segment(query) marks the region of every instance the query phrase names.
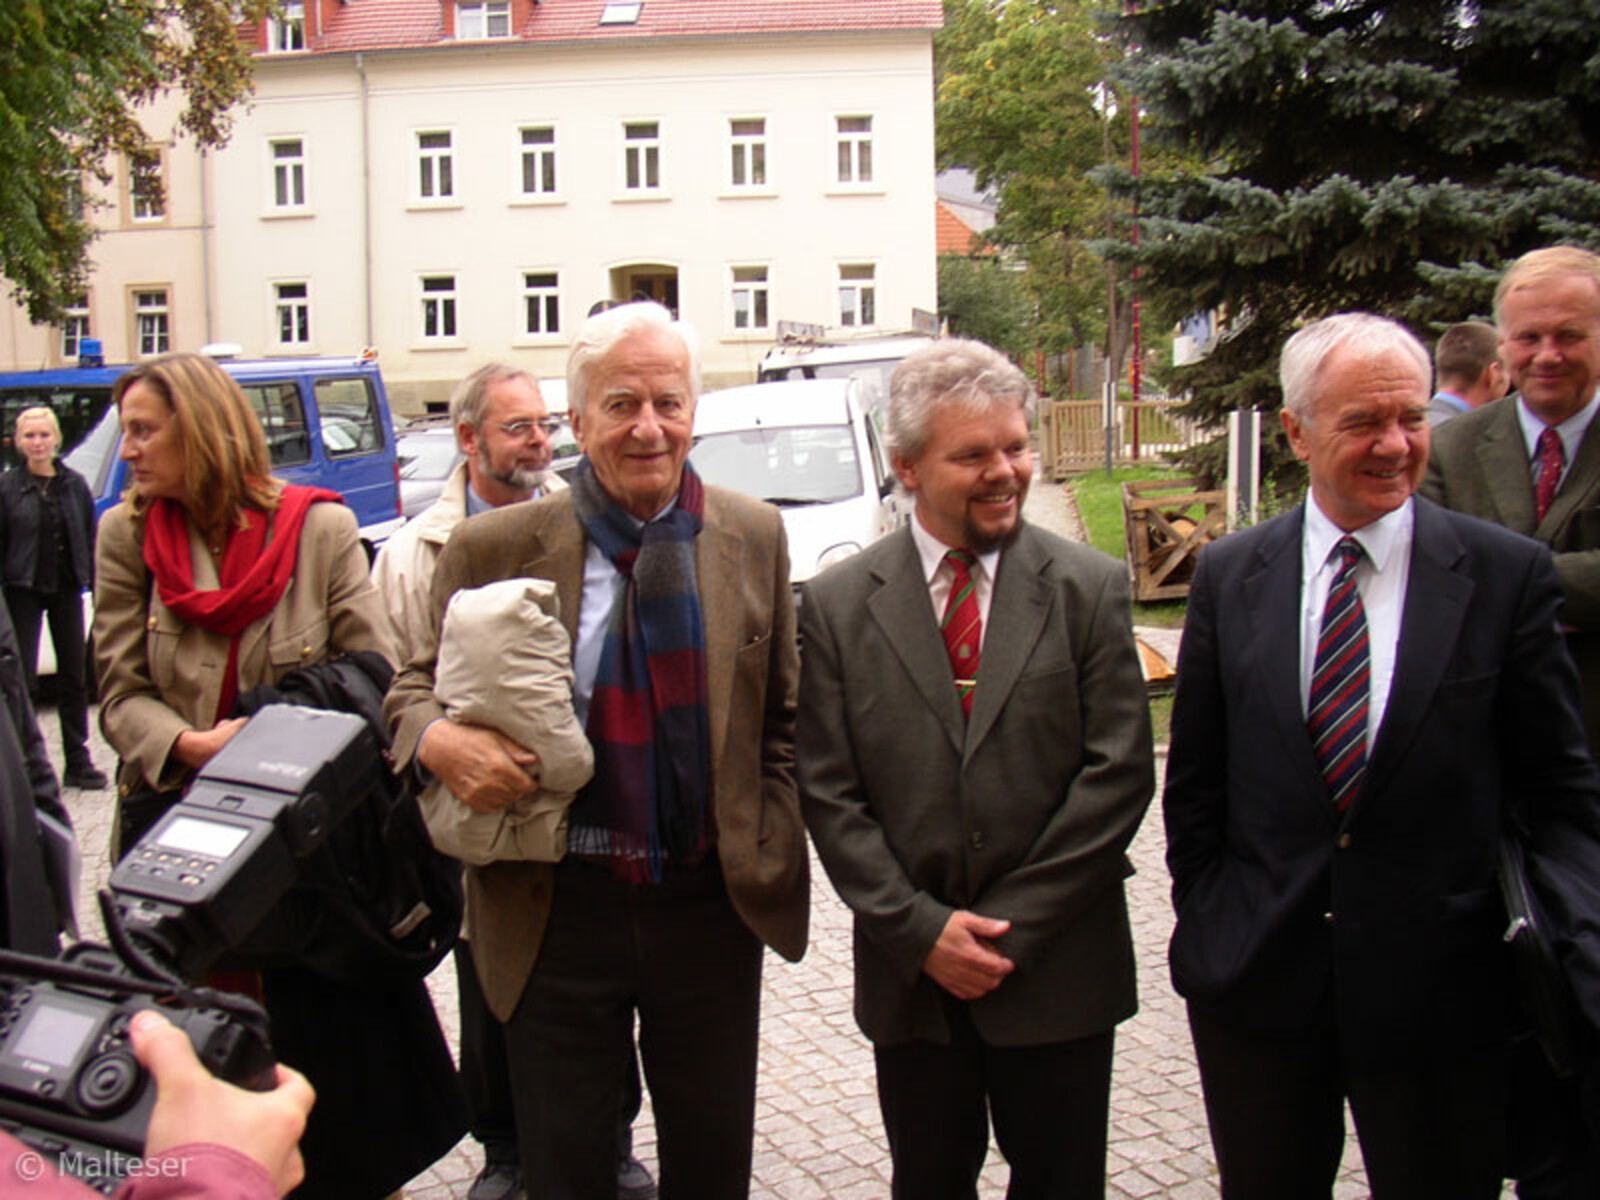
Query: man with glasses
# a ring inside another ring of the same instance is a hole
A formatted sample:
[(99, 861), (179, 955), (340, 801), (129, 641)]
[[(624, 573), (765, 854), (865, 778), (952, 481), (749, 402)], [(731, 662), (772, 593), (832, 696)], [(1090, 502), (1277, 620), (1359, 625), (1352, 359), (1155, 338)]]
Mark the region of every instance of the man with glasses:
[[(452, 533), (467, 517), (565, 489), (566, 485), (552, 469), (553, 437), (562, 422), (550, 416), (535, 379), (524, 370), (502, 363), (489, 363), (459, 383), (449, 402), (449, 416), (463, 459), (449, 476), (438, 501), (388, 540), (373, 565), (373, 580), (383, 597), (401, 668), (409, 661), (430, 618), (429, 593), (437, 560)], [(461, 1075), (471, 1110), (473, 1136), (483, 1145), (486, 1163), (468, 1194), (470, 1200), (510, 1200), (521, 1188), (514, 1119), (502, 1026), (485, 1005), (465, 939), (455, 947), (461, 1018)], [(631, 1124), (642, 1098), (635, 1066), (625, 1116), (619, 1129), (619, 1200), (647, 1200), (656, 1194), (653, 1179), (631, 1153)]]

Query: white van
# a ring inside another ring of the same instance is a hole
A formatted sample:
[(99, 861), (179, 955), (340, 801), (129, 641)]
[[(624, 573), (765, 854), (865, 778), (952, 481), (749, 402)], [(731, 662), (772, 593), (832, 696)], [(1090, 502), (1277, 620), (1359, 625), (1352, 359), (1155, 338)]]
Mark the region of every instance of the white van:
[(741, 386), (701, 395), (697, 403), (691, 461), (703, 480), (771, 502), (782, 510), (788, 537), (792, 583), (796, 588), (830, 565), (852, 555), (906, 521), (910, 505), (899, 494), (875, 423), (862, 401), (862, 381), (851, 379), (817, 379)]
[(921, 333), (873, 337), (836, 343), (804, 342), (783, 342), (768, 351), (758, 369), (758, 381), (764, 383), (794, 380), (857, 377), (864, 383), (861, 405), (869, 411), (882, 411), (887, 407), (890, 377), (902, 358), (936, 340)]

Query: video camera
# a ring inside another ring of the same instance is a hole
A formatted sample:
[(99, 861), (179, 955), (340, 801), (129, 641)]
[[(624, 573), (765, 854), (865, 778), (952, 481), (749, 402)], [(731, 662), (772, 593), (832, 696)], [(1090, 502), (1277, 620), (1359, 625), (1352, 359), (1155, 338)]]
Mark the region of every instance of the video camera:
[(257, 1091), (272, 1086), (274, 1075), (266, 1014), (254, 1000), (185, 984), (224, 958), (241, 966), (253, 961), (252, 941), (279, 901), (300, 881), (301, 865), (378, 782), (383, 763), (368, 723), (350, 714), (278, 704), (260, 710), (199, 773), (189, 790), (120, 860), (99, 900), (113, 951), (81, 944), (56, 961), (0, 951), (0, 1126), (58, 1163), (60, 1169), (109, 1194), (140, 1158), (155, 1090), (128, 1047), (128, 1023), (140, 1008), (156, 1007), (189, 1035), (202, 1062), (218, 1077)]

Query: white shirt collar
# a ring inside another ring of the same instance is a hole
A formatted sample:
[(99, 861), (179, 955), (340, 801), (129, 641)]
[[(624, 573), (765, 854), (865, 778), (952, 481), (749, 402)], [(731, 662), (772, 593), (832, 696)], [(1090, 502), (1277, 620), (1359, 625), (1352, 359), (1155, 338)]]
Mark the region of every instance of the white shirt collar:
[[(1397, 543), (1409, 544), (1409, 534), (1414, 522), (1414, 500), (1408, 498), (1403, 505), (1375, 521), (1350, 533), (1361, 545), (1374, 570), (1381, 574), (1388, 565)], [(1307, 552), (1306, 561), (1313, 571), (1320, 568), (1346, 533), (1324, 514), (1311, 492), (1307, 492), (1304, 538)]]
[[(930, 584), (949, 550), (960, 548), (949, 546), (926, 530), (922, 524), (919, 516), (914, 514), (909, 526), (922, 565), (924, 581)], [(1001, 551), (997, 548), (975, 555), (979, 567), (991, 581), (996, 578)]]
[[(1597, 414), (1596, 395), (1591, 395), (1590, 399), (1578, 412), (1561, 424), (1554, 426), (1563, 443), (1565, 464), (1571, 466), (1585, 433)], [(1546, 427), (1545, 423), (1529, 409), (1524, 399), (1519, 394), (1516, 399), (1516, 412), (1530, 463), (1536, 460), (1538, 439)]]

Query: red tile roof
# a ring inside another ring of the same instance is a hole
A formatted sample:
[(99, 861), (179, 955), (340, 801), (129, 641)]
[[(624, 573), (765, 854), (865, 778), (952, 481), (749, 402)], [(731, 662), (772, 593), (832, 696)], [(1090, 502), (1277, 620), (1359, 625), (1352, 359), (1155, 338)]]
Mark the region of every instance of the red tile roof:
[[(541, 0), (518, 31), (517, 39), (537, 42), (627, 40), (651, 37), (712, 36), (882, 30), (934, 30), (942, 26), (942, 0), (643, 0), (638, 23), (600, 26), (599, 18), (608, 0)], [(312, 53), (399, 48), (445, 43), (443, 6), (455, 0), (346, 0), (331, 11), (320, 36), (310, 36)]]
[(936, 250), (938, 254), (952, 253), (984, 257), (993, 256), (993, 247), (981, 246), (977, 233), (957, 216), (942, 200), (936, 200)]

